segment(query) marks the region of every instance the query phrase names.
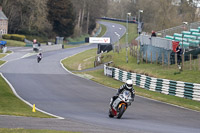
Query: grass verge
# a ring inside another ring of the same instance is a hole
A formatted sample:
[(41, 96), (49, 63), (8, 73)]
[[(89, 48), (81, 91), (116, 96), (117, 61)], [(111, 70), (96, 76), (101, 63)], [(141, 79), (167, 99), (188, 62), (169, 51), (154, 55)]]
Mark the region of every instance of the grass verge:
[(0, 60), (0, 66), (6, 62), (1, 60)]
[(0, 128), (0, 133), (77, 133), (79, 132), (74, 132), (64, 131), (50, 130), (42, 130), (28, 129), (24, 129), (20, 128), (16, 129), (12, 129)]
[(88, 45), (88, 43), (83, 43), (85, 44), (78, 44), (74, 45), (66, 44), (64, 46), (65, 49), (70, 48), (74, 48), (79, 47), (84, 45)]
[[(137, 31), (137, 24), (129, 23), (128, 26), (128, 43), (130, 44), (132, 41), (133, 40), (138, 36)], [(126, 27), (126, 23), (124, 22), (120, 22), (105, 20), (100, 20), (102, 21), (114, 23), (122, 25)], [(125, 35), (127, 34), (124, 34), (123, 38), (122, 36), (119, 43), (121, 44), (125, 44), (126, 42), (126, 36)]]
[(4, 79), (0, 76), (0, 114), (3, 115), (9, 115), (24, 116), (33, 117), (50, 118), (54, 118), (50, 116), (37, 111), (34, 113), (32, 112), (32, 108), (23, 102), (14, 95), (9, 86)]
[[(7, 83), (0, 75), (0, 114), (3, 115), (9, 115), (24, 116), (33, 117), (50, 118), (54, 118), (50, 116), (37, 111), (34, 113), (32, 112), (32, 108), (23, 102), (15, 96)], [(6, 62), (1, 60), (0, 61), (0, 66), (4, 63)]]
[(100, 24), (102, 28), (101, 33), (96, 37), (101, 37), (105, 34), (107, 30), (106, 26), (105, 26), (101, 24)]
[[(153, 99), (164, 102), (180, 106), (194, 110), (200, 111), (200, 102), (191, 100), (189, 99), (181, 98), (174, 96), (162, 94), (158, 92), (155, 92), (147, 90), (134, 86), (134, 87), (136, 91), (136, 95), (138, 95)], [(93, 81), (97, 82), (106, 86), (107, 86), (118, 89), (123, 83), (112, 78), (105, 76), (104, 75), (102, 68), (101, 70), (97, 70), (88, 72), (84, 72), (78, 73), (76, 74), (84, 74), (91, 75)]]
[[(161, 101), (164, 102), (177, 105), (195, 110), (196, 110), (200, 111), (200, 104), (199, 102), (188, 99), (181, 98), (173, 96), (163, 94), (156, 92), (151, 91), (139, 88), (140, 87), (135, 87), (137, 95), (138, 95)], [(124, 83), (121, 82), (105, 76), (103, 74), (103, 70), (97, 70), (96, 71), (77, 73), (75, 74), (82, 74), (84, 78), (85, 74), (86, 75), (92, 79), (94, 81), (104, 85), (107, 86), (114, 88), (117, 88)], [(72, 57), (66, 59), (62, 62), (67, 69), (72, 70), (73, 68), (77, 68), (78, 64), (84, 60), (87, 59), (93, 55), (95, 55), (95, 53), (92, 53), (92, 50), (89, 50), (82, 53), (76, 55)], [(145, 66), (141, 67), (141, 65), (137, 65), (137, 69), (134, 70), (140, 69), (138, 70), (143, 71), (149, 70), (150, 72), (153, 70), (160, 70), (162, 73), (163, 69), (161, 66), (159, 66), (152, 64), (142, 64)], [(117, 65), (121, 66), (119, 65), (123, 66), (125, 59), (122, 55), (118, 55), (117, 53), (112, 53), (107, 54), (104, 55), (104, 57), (110, 60), (112, 60), (116, 61), (113, 59), (114, 57), (120, 60), (118, 61), (122, 63)], [(109, 54), (117, 54), (117, 56), (111, 57), (113, 56), (109, 56)], [(133, 63), (132, 67), (131, 65), (130, 67), (135, 68)], [(165, 73), (169, 73), (170, 70)], [(135, 62), (134, 59), (133, 62)]]
[(94, 62), (96, 54), (97, 49), (96, 48), (94, 49), (88, 50), (78, 54), (70, 58), (68, 58), (62, 61), (63, 65), (69, 70), (71, 71), (82, 70), (89, 68), (92, 68), (94, 66)]
[(4, 54), (0, 53), (0, 59), (6, 56), (8, 54)]
[[(131, 56), (128, 53), (128, 63), (126, 63), (126, 52), (124, 48), (119, 54), (117, 53), (109, 52), (111, 53), (104, 54), (103, 62), (113, 61), (114, 62), (113, 66), (120, 68), (124, 70), (142, 74), (158, 78), (162, 78), (172, 80), (188, 82), (196, 83), (200, 83), (200, 77), (199, 79), (200, 71), (199, 72), (198, 69), (199, 62), (198, 60), (194, 60), (193, 63), (194, 64), (192, 70), (189, 70), (190, 64), (189, 62), (186, 62), (185, 65), (186, 70), (179, 72), (176, 65), (171, 65), (170, 68), (155, 64), (144, 64), (146, 63), (141, 64), (137, 64), (137, 61), (135, 57)], [(128, 33), (129, 42), (129, 44), (131, 40), (137, 37), (137, 32), (136, 28), (137, 28), (136, 24), (129, 24), (128, 28), (129, 34)], [(125, 36), (123, 36), (120, 41), (120, 44), (125, 44)], [(114, 23), (120, 24), (125, 26), (126, 28), (126, 23), (118, 22), (113, 22)], [(108, 22), (112, 22), (112, 21), (106, 21)]]
[[(169, 69), (165, 67), (163, 68), (162, 66), (154, 64), (137, 64), (136, 58), (132, 57), (133, 56), (128, 56), (129, 60), (129, 63), (126, 63), (126, 59), (125, 55), (126, 55), (125, 50), (121, 50), (120, 54), (111, 52), (103, 55), (103, 62), (114, 61), (114, 65), (124, 69), (128, 71), (131, 70), (138, 73), (145, 74), (156, 77), (161, 78), (166, 78), (174, 80), (181, 80), (187, 82), (191, 82), (195, 81), (200, 82), (200, 79), (196, 77), (195, 79), (193, 76), (198, 76), (199, 74), (198, 72), (194, 71), (195, 72), (188, 71), (184, 71), (180, 74), (175, 75), (174, 73), (178, 71), (177, 70), (176, 66), (173, 66)], [(135, 87), (137, 95), (143, 96), (146, 97), (164, 102), (177, 105), (191, 109), (195, 110), (200, 111), (200, 102), (195, 101), (188, 99), (181, 98), (174, 96), (167, 95), (156, 92), (151, 91), (139, 88), (140, 87)], [(96, 71), (77, 73), (78, 74), (87, 75), (91, 75), (93, 81), (97, 82), (104, 85), (114, 88), (117, 88), (124, 83), (121, 82), (105, 76), (103, 74), (103, 70), (96, 70)], [(91, 57), (97, 54), (95, 54), (88, 50), (84, 52), (69, 58), (64, 61), (65, 65), (64, 65), (67, 69), (72, 70), (72, 68), (77, 68), (78, 64), (80, 64), (79, 62)], [(71, 63), (77, 65), (72, 66)], [(92, 61), (89, 63), (93, 63)]]
[(20, 47), (24, 47), (26, 44), (24, 42), (20, 41), (11, 40), (3, 39), (3, 41), (7, 41), (6, 47), (7, 46)]
[(69, 37), (67, 38), (68, 42), (76, 42), (85, 41), (85, 38), (90, 36), (88, 34), (84, 34), (82, 35), (77, 37), (71, 38), (73, 37)]
[[(196, 83), (200, 83), (200, 77), (199, 79), (200, 71), (194, 69), (192, 70), (183, 70), (183, 71), (179, 73), (179, 70), (178, 70), (176, 65), (171, 65), (169, 69), (167, 66), (162, 67), (164, 66), (161, 65), (153, 64), (148, 63), (148, 64), (145, 63), (137, 64), (137, 60), (136, 57), (135, 57), (128, 55), (129, 62), (127, 64), (126, 61), (126, 52), (124, 48), (119, 54), (117, 53), (109, 52), (111, 53), (105, 53), (103, 57), (103, 62), (107, 62), (112, 60), (114, 62), (113, 65), (114, 66), (120, 68), (124, 70), (142, 74), (158, 78), (168, 79), (172, 80), (188, 82)], [(186, 66), (190, 63), (186, 61), (185, 66)], [(197, 63), (196, 63), (197, 65), (199, 64)], [(129, 51), (128, 52), (129, 54)]]

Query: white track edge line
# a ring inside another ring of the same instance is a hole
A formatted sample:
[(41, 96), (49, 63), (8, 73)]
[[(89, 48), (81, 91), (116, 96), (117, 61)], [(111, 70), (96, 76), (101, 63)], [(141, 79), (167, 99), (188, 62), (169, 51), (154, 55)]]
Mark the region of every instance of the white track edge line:
[[(89, 79), (85, 78), (73, 73), (66, 68), (64, 66), (62, 63), (62, 61), (66, 59), (76, 55), (80, 53), (82, 52), (80, 52), (78, 53), (73, 55), (60, 60), (60, 63), (64, 70), (65, 70), (71, 74), (81, 78), (95, 82), (95, 83), (106, 87), (111, 89), (116, 90), (116, 89), (105, 85), (101, 84)], [(147, 99), (152, 101), (156, 101), (157, 102), (162, 103), (176, 107), (191, 111), (200, 113), (200, 111), (194, 110), (188, 108), (173, 104), (168, 103), (153, 99), (138, 95), (136, 96), (141, 97), (145, 99)]]
[[(6, 79), (2, 73), (0, 73), (0, 74), (3, 78), (8, 84), (17, 98), (18, 98), (25, 103), (31, 107), (33, 107), (33, 105), (19, 96), (10, 82)], [(48, 115), (55, 117), (59, 119), (63, 119), (65, 118), (55, 115), (52, 114), (42, 110), (36, 107), (36, 110)]]

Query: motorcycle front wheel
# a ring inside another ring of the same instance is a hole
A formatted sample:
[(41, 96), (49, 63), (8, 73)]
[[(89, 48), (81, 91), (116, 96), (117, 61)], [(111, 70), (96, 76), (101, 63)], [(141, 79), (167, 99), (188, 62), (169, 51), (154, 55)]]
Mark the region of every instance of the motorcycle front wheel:
[(126, 109), (126, 105), (124, 104), (123, 103), (120, 109), (119, 108), (119, 113), (117, 117), (119, 120), (121, 118)]

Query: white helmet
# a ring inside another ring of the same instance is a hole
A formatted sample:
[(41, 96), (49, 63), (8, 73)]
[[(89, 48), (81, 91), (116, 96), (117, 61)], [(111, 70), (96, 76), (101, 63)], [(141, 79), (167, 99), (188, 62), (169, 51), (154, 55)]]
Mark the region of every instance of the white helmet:
[(126, 86), (128, 89), (132, 89), (133, 83), (133, 81), (131, 80), (127, 80), (126, 82)]

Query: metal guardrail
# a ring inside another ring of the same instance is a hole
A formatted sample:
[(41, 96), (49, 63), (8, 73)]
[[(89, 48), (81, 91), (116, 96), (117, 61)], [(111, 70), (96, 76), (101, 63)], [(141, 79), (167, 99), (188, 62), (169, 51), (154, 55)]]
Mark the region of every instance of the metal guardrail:
[(135, 73), (127, 72), (117, 68), (111, 67), (104, 65), (104, 74), (117, 80), (119, 80), (123, 82), (126, 82), (127, 79), (129, 79), (133, 80), (133, 85), (135, 85), (144, 89), (151, 90), (149, 91), (154, 91), (169, 95), (177, 96), (178, 97), (182, 97), (198, 101), (200, 101), (200, 84), (183, 82), (179, 81), (168, 80), (166, 79), (161, 79), (148, 76)]
[[(110, 18), (106, 17), (102, 17), (101, 19), (106, 20), (116, 21), (121, 22), (127, 22), (127, 20), (122, 19)], [(129, 20), (128, 23), (139, 23), (137, 21), (133, 20)]]

